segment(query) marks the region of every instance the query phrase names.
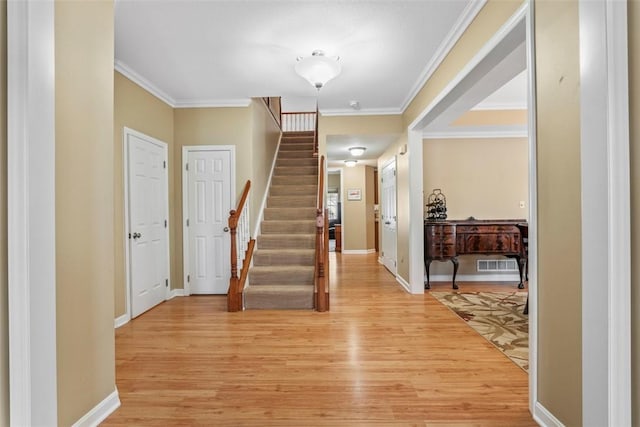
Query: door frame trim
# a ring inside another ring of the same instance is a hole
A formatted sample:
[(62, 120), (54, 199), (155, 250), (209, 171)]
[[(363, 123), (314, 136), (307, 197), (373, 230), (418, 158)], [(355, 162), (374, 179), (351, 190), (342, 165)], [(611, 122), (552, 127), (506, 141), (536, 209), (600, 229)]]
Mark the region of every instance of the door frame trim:
[(56, 309), (55, 146), (55, 34), (53, 2), (7, 2), (7, 52), (9, 60), (7, 64), (7, 221), (8, 342), (9, 376), (9, 425), (55, 425), (58, 420), (57, 395)]
[(182, 146), (182, 231), (183, 273), (183, 282), (184, 296), (191, 296), (190, 284), (187, 278), (189, 274), (189, 244), (188, 240), (189, 234), (189, 230), (186, 219), (188, 216), (188, 176), (187, 165), (189, 153), (201, 151), (228, 151), (230, 154), (230, 188), (231, 204), (230, 209), (234, 209), (237, 197), (236, 190), (236, 145), (192, 145), (192, 146)]
[(627, 2), (612, 2), (601, 0), (579, 2), (580, 78), (580, 129), (582, 208), (582, 420), (585, 425), (632, 425), (631, 305), (630, 193), (628, 67)]
[[(129, 192), (129, 171), (128, 136), (135, 136), (162, 147), (167, 166), (165, 170), (165, 203), (167, 227), (165, 227), (166, 251), (166, 265), (167, 269), (166, 273), (169, 285), (165, 289), (165, 300), (170, 299), (171, 279), (170, 248), (169, 197), (169, 173), (168, 150), (168, 144), (160, 140), (143, 133), (127, 127), (123, 127), (123, 157), (124, 189), (124, 232), (123, 236), (125, 252), (125, 282), (126, 286), (125, 295), (125, 315), (126, 321), (122, 322), (120, 326), (132, 319), (132, 294), (131, 273), (129, 240), (128, 236), (130, 231)], [(122, 315), (117, 319), (122, 319)]]
[[(395, 263), (395, 268), (392, 274), (398, 279), (397, 255), (398, 251), (398, 222), (397, 218), (398, 210), (398, 198), (397, 189), (398, 191), (397, 172), (398, 162), (397, 155), (393, 155), (390, 159), (383, 164), (380, 170), (379, 177), (382, 181), (384, 171), (389, 165), (394, 164), (395, 168), (395, 190), (396, 197), (395, 201), (396, 209), (396, 227), (395, 232), (396, 236), (395, 255), (394, 259)], [(384, 233), (380, 232), (380, 252), (383, 253), (383, 237)], [(382, 208), (383, 202), (383, 187), (384, 186), (380, 185), (380, 204)], [(381, 255), (379, 255), (379, 259), (386, 268), (386, 264), (384, 262), (384, 257)], [(385, 224), (381, 223), (381, 229), (384, 229), (384, 225)], [(382, 216), (380, 219), (382, 220)]]

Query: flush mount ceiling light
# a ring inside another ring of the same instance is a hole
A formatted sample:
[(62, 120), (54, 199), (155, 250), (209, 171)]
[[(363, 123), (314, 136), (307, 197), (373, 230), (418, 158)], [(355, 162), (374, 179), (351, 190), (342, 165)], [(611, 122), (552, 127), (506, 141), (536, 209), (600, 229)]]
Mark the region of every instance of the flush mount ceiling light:
[(319, 91), (326, 83), (340, 74), (341, 70), (340, 64), (338, 63), (339, 57), (329, 57), (325, 56), (324, 52), (320, 50), (315, 50), (309, 58), (298, 57), (298, 61), (295, 67), (295, 72), (305, 79)]
[(344, 162), (347, 167), (352, 167), (356, 166), (357, 162), (357, 160), (345, 160)]
[(354, 156), (362, 156), (366, 149), (365, 147), (350, 147), (349, 150), (350, 154)]

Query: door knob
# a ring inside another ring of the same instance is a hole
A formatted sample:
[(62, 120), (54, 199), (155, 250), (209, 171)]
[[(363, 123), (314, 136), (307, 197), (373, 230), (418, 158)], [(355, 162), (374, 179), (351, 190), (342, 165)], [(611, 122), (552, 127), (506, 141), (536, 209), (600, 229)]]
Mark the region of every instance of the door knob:
[(389, 225), (392, 223), (390, 221), (386, 221), (385, 224), (385, 225)]
[(223, 231), (225, 232), (229, 232), (229, 228), (228, 227), (224, 227)]
[(133, 233), (133, 238), (136, 239), (141, 237), (141, 234), (136, 232)]

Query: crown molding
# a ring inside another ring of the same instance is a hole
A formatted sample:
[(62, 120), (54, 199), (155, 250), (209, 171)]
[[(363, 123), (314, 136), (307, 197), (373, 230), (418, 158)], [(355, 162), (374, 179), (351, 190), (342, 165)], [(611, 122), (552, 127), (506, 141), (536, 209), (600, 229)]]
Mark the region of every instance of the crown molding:
[(209, 100), (191, 99), (179, 100), (174, 103), (173, 107), (176, 108), (231, 108), (248, 107), (251, 102), (251, 98), (243, 98), (239, 99), (213, 99)]
[(402, 115), (402, 110), (394, 108), (372, 108), (370, 109), (362, 109), (358, 110), (348, 109), (324, 109), (320, 110), (321, 115), (326, 116), (362, 116), (385, 115)]
[(176, 107), (176, 103), (174, 99), (128, 66), (120, 60), (114, 60), (114, 69), (161, 100), (170, 106), (174, 108)]
[(524, 103), (520, 102), (504, 103), (486, 103), (482, 102), (470, 109), (472, 111), (505, 110), (527, 110), (527, 106), (526, 102)]
[(486, 3), (487, 0), (477, 0), (471, 2), (465, 9), (459, 18), (445, 38), (439, 47), (429, 63), (428, 63), (402, 104), (400, 109), (403, 113), (412, 101), (446, 57), (462, 35)]
[(481, 139), (504, 138), (526, 138), (528, 135), (527, 125), (517, 125), (513, 126), (486, 126), (460, 127), (460, 129), (452, 128), (436, 131), (429, 131), (427, 130), (423, 132), (423, 138), (434, 139)]

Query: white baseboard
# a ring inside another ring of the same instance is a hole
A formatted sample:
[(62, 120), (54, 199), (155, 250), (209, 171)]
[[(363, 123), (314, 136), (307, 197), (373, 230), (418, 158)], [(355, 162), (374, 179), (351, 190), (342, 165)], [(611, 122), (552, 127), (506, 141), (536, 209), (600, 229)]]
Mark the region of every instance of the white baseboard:
[(397, 275), (396, 276), (396, 281), (409, 293), (411, 293), (411, 287), (409, 283), (404, 280), (401, 276)]
[(384, 264), (383, 261), (382, 257), (379, 256), (378, 259), (378, 263), (380, 264)]
[[(460, 274), (456, 276), (456, 282), (467, 281), (472, 282), (481, 281), (504, 282), (514, 282), (519, 283), (520, 279), (518, 273), (514, 274)], [(453, 279), (451, 274), (443, 274), (433, 275), (430, 275), (430, 282), (440, 282), (442, 281), (449, 282)], [(425, 284), (427, 280), (426, 274), (424, 277)]]
[(180, 297), (184, 296), (184, 289), (172, 289), (170, 292), (170, 294), (167, 299), (168, 300), (172, 299), (175, 297)]
[(126, 313), (118, 317), (114, 320), (114, 324), (115, 328), (116, 329), (124, 325), (130, 321), (130, 316)]
[(375, 249), (366, 249), (362, 250), (342, 250), (342, 254), (345, 255), (362, 255), (374, 253), (376, 252)]
[(120, 402), (117, 387), (113, 392), (75, 423), (74, 423), (72, 427), (91, 427), (98, 426), (103, 421), (120, 406)]
[(539, 402), (536, 402), (535, 404), (533, 416), (534, 420), (540, 425), (544, 427), (564, 427), (564, 424), (560, 421)]

